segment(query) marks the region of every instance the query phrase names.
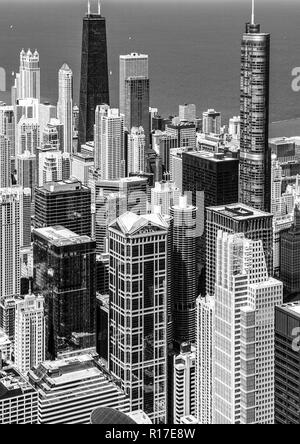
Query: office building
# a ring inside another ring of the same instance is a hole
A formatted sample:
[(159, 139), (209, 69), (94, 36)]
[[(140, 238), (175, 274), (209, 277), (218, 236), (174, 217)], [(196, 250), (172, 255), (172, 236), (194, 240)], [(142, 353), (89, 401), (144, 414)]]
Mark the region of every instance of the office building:
[(57, 108), (57, 116), (60, 121), (63, 125), (64, 137), (64, 142), (63, 146), (64, 152), (69, 153), (73, 153), (73, 75), (72, 71), (67, 64), (64, 64), (59, 71), (59, 94)]
[[(135, 53), (133, 53), (126, 55), (120, 55), (120, 83), (119, 87), (120, 99), (119, 101), (120, 105), (120, 113), (124, 115), (126, 114), (126, 81), (130, 78), (142, 78), (149, 79), (149, 70), (148, 66), (149, 62), (148, 59), (148, 55)], [(149, 108), (148, 110), (148, 119), (149, 117)], [(130, 131), (132, 128), (126, 128)], [(146, 133), (146, 128), (144, 128), (144, 129)]]
[(97, 13), (91, 12), (90, 6), (87, 13), (83, 19), (82, 43), (81, 66), (80, 99), (79, 112), (78, 145), (78, 151), (80, 151), (82, 145), (89, 141), (94, 140), (94, 134), (95, 112), (97, 106), (103, 104), (109, 104), (109, 88), (106, 31), (106, 19), (101, 15), (101, 11), (99, 6)]
[(81, 236), (61, 226), (35, 229), (33, 233), (34, 249), (34, 277), (35, 291), (45, 297), (45, 311), (47, 318), (47, 355), (52, 359), (56, 357), (59, 351), (70, 348), (76, 348), (77, 344), (74, 340), (76, 334), (83, 334), (83, 344), (78, 345), (80, 349), (95, 345), (95, 315), (96, 293), (96, 244), (87, 236)]
[(15, 88), (16, 86), (16, 99), (21, 99), (34, 98), (40, 100), (40, 73), (39, 58), (39, 54), (36, 49), (33, 54), (30, 49), (26, 53), (23, 48), (20, 54), (20, 67), (19, 72), (16, 77)]
[(45, 360), (45, 328), (44, 305), (44, 300), (42, 297), (29, 294), (22, 299), (16, 300), (15, 325), (15, 346), (14, 348), (15, 364), (21, 373), (25, 374), (33, 367), (39, 364)]
[(194, 104), (187, 104), (183, 105), (179, 105), (179, 117), (180, 121), (195, 122), (196, 120), (196, 105)]
[(131, 212), (140, 215), (147, 214), (147, 194), (148, 188), (147, 179), (136, 177), (130, 177), (117, 180), (96, 180), (95, 185), (95, 235), (97, 243), (97, 253), (100, 254), (108, 251), (106, 247), (108, 239), (108, 227), (110, 223), (126, 212)]
[(166, 134), (177, 139), (177, 147), (186, 149), (186, 151), (191, 150), (196, 150), (196, 128), (194, 123), (186, 122), (179, 122), (177, 123), (168, 124), (166, 128)]
[(209, 110), (203, 113), (202, 120), (203, 118), (202, 125), (202, 132), (205, 134), (220, 134), (221, 130), (221, 113), (216, 111), (213, 109), (209, 109)]
[(214, 378), (214, 424), (274, 424), (274, 398), (275, 310), (275, 306), (282, 304), (283, 298), (283, 286), (281, 282), (269, 277), (265, 257), (262, 240), (247, 240), (244, 234), (229, 234), (219, 230), (217, 240), (215, 306), (215, 355)]
[(167, 277), (168, 264), (167, 259), (169, 225), (161, 215), (151, 215), (139, 216), (132, 213), (126, 213), (115, 221), (109, 228), (110, 256), (110, 338), (109, 367), (112, 373), (121, 380), (121, 386), (128, 395), (130, 400), (130, 409), (134, 411), (142, 409), (149, 417), (153, 423), (166, 423), (167, 392)]
[(100, 105), (96, 107), (95, 128), (95, 168), (100, 170), (101, 178), (107, 180), (120, 179), (121, 177), (125, 177), (125, 164), (124, 141), (124, 135), (123, 116), (120, 114), (118, 109), (113, 109), (106, 105)]
[(288, 294), (296, 294), (300, 293), (300, 263), (299, 259), (300, 255), (300, 207), (298, 203), (295, 207), (294, 216), (294, 222), (291, 228), (281, 233), (280, 240), (280, 277)]
[(70, 181), (46, 183), (43, 187), (36, 188), (35, 193), (35, 227), (38, 228), (61, 225), (80, 235), (91, 236), (92, 223), (91, 222), (91, 193), (90, 189), (84, 186), (78, 180), (68, 180)]
[(254, 10), (253, 12), (251, 22), (246, 24), (246, 31), (242, 36), (241, 56), (240, 111), (241, 124), (240, 147), (240, 201), (249, 206), (264, 211), (270, 211), (271, 175), (271, 151), (268, 146), (269, 128), (269, 95), (270, 73), (270, 34), (262, 33), (259, 25), (255, 23)]
[(275, 312), (275, 424), (299, 424), (300, 416), (300, 384), (298, 375), (300, 366), (299, 343), (300, 321), (300, 303), (296, 302), (276, 307)]
[(170, 214), (172, 218), (171, 224), (172, 238), (172, 280), (172, 296), (173, 340), (177, 346), (183, 342), (195, 342), (196, 311), (197, 285), (196, 241), (197, 233), (197, 208), (187, 203), (187, 196), (180, 197), (178, 205), (172, 207)]
[(124, 126), (130, 133), (132, 128), (137, 128), (142, 127), (144, 131), (146, 148), (148, 148), (149, 144), (150, 126), (149, 117), (150, 95), (150, 83), (149, 78), (132, 76), (125, 80), (125, 111)]
[(195, 347), (193, 347), (188, 343), (183, 343), (181, 346), (180, 354), (174, 357), (174, 393), (173, 397), (174, 401), (174, 424), (180, 424), (181, 418), (192, 415), (195, 416), (196, 410), (196, 376), (195, 372), (196, 366), (196, 358)]
[(127, 174), (133, 173), (144, 172), (145, 170), (145, 139), (146, 141), (145, 133), (143, 127), (137, 128), (133, 127), (128, 137), (128, 159)]
[(264, 212), (247, 206), (242, 204), (232, 204), (223, 206), (207, 208), (206, 219), (206, 294), (213, 296), (215, 291), (216, 265), (216, 241), (219, 229), (229, 233), (244, 233), (248, 239), (257, 240), (262, 240), (265, 254), (265, 258), (269, 275), (272, 276), (273, 268), (273, 216), (269, 213)]
[(184, 192), (193, 192), (193, 204), (196, 205), (197, 200), (197, 192), (204, 192), (204, 207), (222, 205), (234, 203), (238, 201), (239, 171), (239, 160), (228, 155), (204, 152), (186, 152), (182, 154), (183, 164), (183, 188)]
[(178, 147), (178, 139), (176, 135), (171, 135), (157, 129), (152, 135), (152, 148), (161, 159), (163, 170), (165, 172), (171, 172), (170, 158), (170, 154), (171, 150)]
[(25, 377), (21, 375), (16, 367), (8, 366), (1, 369), (0, 376), (0, 424), (12, 425), (23, 424), (38, 424), (38, 396), (36, 391), (29, 383)]
[(200, 424), (213, 424), (213, 394), (214, 372), (214, 361), (215, 363), (214, 348), (215, 320), (215, 298), (210, 296), (204, 297), (199, 296), (197, 300), (196, 335), (196, 416), (198, 419)]
[(104, 407), (111, 407), (125, 413), (129, 413), (129, 403), (128, 399), (111, 377), (93, 356), (89, 355), (81, 355), (73, 358), (63, 359), (52, 361), (46, 361), (33, 369), (29, 373), (29, 379), (31, 383), (36, 389), (38, 397), (38, 424), (90, 424), (90, 420), (91, 414), (95, 408)]

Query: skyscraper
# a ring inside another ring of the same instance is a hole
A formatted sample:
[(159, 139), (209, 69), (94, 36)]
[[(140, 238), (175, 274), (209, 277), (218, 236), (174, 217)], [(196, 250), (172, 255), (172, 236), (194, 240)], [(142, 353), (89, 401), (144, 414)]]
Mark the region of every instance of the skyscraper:
[(159, 212), (164, 215), (169, 215), (172, 207), (178, 205), (181, 193), (178, 187), (172, 182), (168, 181), (164, 182), (156, 182), (155, 187), (151, 189), (151, 209), (154, 213), (157, 208)]
[(47, 342), (46, 346), (47, 354), (53, 360), (60, 351), (68, 347), (74, 348), (78, 347), (74, 334), (81, 334), (82, 342), (78, 348), (84, 348), (95, 345), (95, 318), (96, 296), (96, 278), (95, 274), (96, 258), (96, 244), (87, 236), (80, 236), (60, 226), (37, 229), (33, 231), (34, 249), (34, 277), (35, 291), (45, 297), (45, 311), (47, 318)]
[(300, 312), (300, 301), (276, 307), (275, 314), (275, 424), (299, 424), (300, 416), (300, 390), (299, 373), (300, 369), (299, 348)]
[(37, 168), (36, 155), (32, 154), (28, 151), (26, 151), (22, 154), (20, 154), (16, 157), (16, 161), (17, 179), (18, 184), (24, 188), (29, 188), (31, 191), (31, 198), (34, 199), (34, 191), (37, 184)]
[(206, 134), (220, 134), (221, 126), (221, 114), (213, 109), (209, 109), (209, 110), (203, 113), (203, 122), (202, 126), (203, 126), (202, 132)]
[(59, 95), (57, 107), (57, 116), (60, 121), (64, 127), (64, 152), (71, 153), (73, 152), (73, 75), (72, 71), (67, 64), (64, 64), (59, 71)]
[(296, 205), (294, 213), (294, 224), (290, 229), (282, 233), (281, 232), (280, 251), (280, 278), (282, 281), (288, 294), (298, 294), (300, 291), (300, 263), (299, 259), (300, 255), (300, 206)]
[[(120, 112), (125, 115), (126, 113), (126, 81), (130, 78), (139, 78), (139, 77), (149, 79), (148, 56), (149, 55), (134, 53), (126, 55), (120, 55), (120, 85), (119, 89), (120, 97), (119, 104), (120, 102)], [(126, 128), (130, 131), (132, 128)]]
[(5, 188), (10, 186), (11, 184), (11, 144), (9, 138), (1, 134), (0, 135), (0, 188)]
[(150, 82), (148, 77), (137, 77), (133, 76), (125, 79), (125, 112), (124, 127), (130, 132), (133, 127), (142, 127), (144, 131), (146, 147), (149, 145), (150, 127), (149, 111), (150, 103)]
[(106, 105), (100, 105), (96, 107), (95, 120), (95, 168), (100, 170), (101, 178), (106, 180), (119, 179), (125, 176), (124, 134), (123, 118), (118, 109), (113, 109)]
[(128, 137), (128, 161), (127, 174), (133, 173), (144, 172), (145, 170), (145, 139), (146, 141), (145, 133), (143, 127), (138, 127), (140, 128), (133, 127)]
[(181, 419), (186, 416), (195, 416), (196, 412), (196, 358), (195, 347), (188, 343), (181, 343), (180, 354), (174, 357), (174, 382), (173, 393), (174, 404), (173, 408), (174, 412), (174, 424), (180, 424)]
[(265, 258), (269, 275), (272, 276), (273, 270), (273, 216), (269, 213), (254, 209), (242, 204), (233, 204), (216, 207), (207, 207), (206, 232), (206, 294), (213, 296), (215, 291), (216, 265), (216, 241), (219, 229), (229, 233), (244, 233), (247, 238), (255, 240), (262, 240), (265, 254)]
[(179, 204), (171, 208), (172, 226), (172, 294), (171, 301), (172, 305), (173, 327), (173, 340), (177, 346), (183, 342), (195, 342), (196, 311), (197, 285), (196, 243), (197, 231), (196, 214), (197, 216), (197, 208), (187, 203), (187, 197), (179, 197)]
[(140, 216), (130, 213), (126, 213), (115, 221), (109, 228), (110, 256), (110, 344), (109, 367), (113, 374), (120, 379), (122, 387), (129, 396), (131, 410), (143, 410), (154, 423), (166, 423), (167, 393), (167, 270), (168, 233), (169, 225), (161, 215), (150, 215)]
[(44, 298), (39, 296), (31, 295), (27, 295), (22, 299), (18, 299), (16, 302), (15, 325), (15, 363), (17, 367), (22, 373), (26, 373), (33, 367), (39, 364), (45, 360), (45, 328), (44, 305)]
[(249, 206), (265, 211), (270, 211), (271, 189), (271, 152), (268, 146), (269, 122), (269, 99), (270, 67), (270, 34), (260, 32), (260, 25), (255, 24), (254, 11), (254, 1), (251, 22), (246, 24), (246, 31), (243, 36), (241, 50), (241, 84), (240, 107), (241, 124), (240, 147), (240, 201)]
[(214, 424), (274, 424), (274, 365), (275, 343), (275, 306), (282, 304), (283, 298), (283, 286), (281, 282), (269, 277), (267, 269), (262, 241), (254, 241), (246, 239), (244, 234), (230, 234), (219, 231), (217, 239), (215, 309), (215, 356), (214, 379)]
[(12, 188), (0, 189), (0, 272), (0, 293), (1, 297), (8, 297), (15, 296), (20, 294), (20, 258), (21, 236), (21, 213), (22, 215), (20, 190)]
[(36, 188), (35, 195), (35, 227), (38, 228), (60, 225), (80, 235), (91, 236), (92, 225), (91, 218), (91, 193), (90, 189), (84, 186), (76, 180), (68, 180), (70, 181), (46, 183), (43, 187)]
[(213, 424), (213, 394), (214, 372), (214, 361), (215, 363), (214, 348), (215, 320), (215, 298), (210, 296), (205, 297), (198, 297), (197, 302), (196, 344), (196, 416), (198, 419), (200, 424)]
[(30, 49), (26, 53), (23, 48), (20, 54), (20, 70), (15, 83), (16, 89), (16, 98), (19, 99), (36, 98), (40, 102), (40, 73), (39, 58), (39, 54), (36, 49), (33, 54)]
[(91, 13), (89, 1), (88, 11), (83, 20), (82, 45), (81, 73), (80, 94), (79, 119), (78, 150), (79, 152), (82, 145), (88, 141), (94, 140), (94, 134), (95, 112), (97, 106), (103, 104), (109, 104), (109, 88), (106, 31), (106, 19), (101, 15), (100, 2), (98, 4), (98, 13)]

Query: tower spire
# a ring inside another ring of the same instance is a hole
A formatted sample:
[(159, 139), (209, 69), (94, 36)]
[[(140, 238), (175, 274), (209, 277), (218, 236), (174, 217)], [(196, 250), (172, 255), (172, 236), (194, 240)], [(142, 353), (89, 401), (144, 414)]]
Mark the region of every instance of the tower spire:
[(101, 0), (98, 0), (98, 15), (101, 15)]
[(91, 13), (91, 5), (90, 0), (88, 0), (88, 12), (87, 12), (89, 16)]
[(251, 25), (254, 25), (255, 23), (255, 0), (252, 0), (252, 10), (251, 21)]

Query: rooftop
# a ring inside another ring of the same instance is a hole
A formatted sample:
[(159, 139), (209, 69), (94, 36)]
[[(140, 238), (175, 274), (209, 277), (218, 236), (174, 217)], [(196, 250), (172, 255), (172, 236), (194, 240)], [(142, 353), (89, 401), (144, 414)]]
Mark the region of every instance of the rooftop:
[(215, 213), (219, 213), (236, 220), (240, 221), (249, 219), (253, 219), (259, 217), (271, 217), (272, 214), (254, 208), (246, 205), (242, 203), (237, 203), (233, 204), (225, 205), (213, 207), (208, 207), (208, 211), (214, 211)]
[(53, 227), (48, 227), (36, 229), (35, 228), (34, 232), (50, 242), (54, 245), (59, 247), (68, 245), (77, 244), (82, 244), (92, 241), (88, 236), (81, 236), (62, 226), (55, 226)]
[(18, 371), (14, 366), (5, 367), (0, 370), (0, 400), (4, 398), (8, 398), (14, 396), (18, 396), (25, 392), (29, 390), (33, 390), (32, 386), (28, 382)]
[(121, 232), (125, 235), (133, 235), (146, 228), (158, 228), (164, 231), (168, 230), (169, 225), (163, 216), (159, 214), (150, 214), (139, 216), (131, 212), (127, 212), (114, 221), (109, 227)]
[[(233, 161), (237, 162), (238, 160), (232, 157), (227, 155), (227, 156), (223, 153), (213, 153), (205, 151), (197, 151), (199, 152), (193, 151), (191, 151), (186, 153), (186, 155), (192, 156), (197, 158), (206, 159), (216, 163), (223, 162)], [(207, 141), (209, 142), (207, 143), (211, 143), (215, 144), (216, 142)]]
[(44, 186), (37, 188), (40, 190), (44, 191), (48, 193), (52, 193), (63, 192), (81, 190), (87, 190), (88, 188), (83, 185), (82, 184), (78, 179), (73, 178), (68, 180), (55, 182), (48, 182), (43, 185)]
[(297, 314), (300, 318), (300, 301), (295, 301), (297, 302), (285, 304), (280, 307), (284, 309), (290, 312), (294, 314)]

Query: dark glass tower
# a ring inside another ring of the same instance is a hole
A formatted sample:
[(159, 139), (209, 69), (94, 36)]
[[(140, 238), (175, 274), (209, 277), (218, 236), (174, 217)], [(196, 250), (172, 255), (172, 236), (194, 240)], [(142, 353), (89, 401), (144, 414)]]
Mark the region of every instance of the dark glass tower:
[(271, 173), (271, 154), (268, 145), (269, 121), (269, 93), (270, 61), (270, 34), (260, 33), (260, 25), (255, 24), (254, 17), (254, 8), (253, 6), (252, 21), (246, 25), (246, 31), (242, 38), (241, 57), (241, 85), (240, 108), (241, 121), (240, 158), (240, 201), (247, 205), (263, 211), (270, 211), (270, 205)]
[(34, 251), (34, 287), (37, 292), (45, 297), (45, 303), (47, 319), (46, 325), (47, 329), (47, 352), (49, 358), (54, 359), (59, 352), (70, 348), (81, 349), (95, 345), (96, 278), (96, 243), (86, 236), (80, 236), (60, 226), (37, 229), (33, 231)]
[(36, 188), (35, 193), (35, 227), (39, 228), (58, 225), (61, 225), (77, 234), (82, 235), (91, 236), (92, 232), (91, 199), (91, 190), (83, 185), (78, 180), (71, 180), (63, 182), (51, 182), (47, 183), (42, 187)]
[(97, 105), (105, 104), (109, 104), (109, 86), (108, 73), (107, 50), (106, 25), (106, 19), (101, 16), (100, 2), (98, 6), (98, 13), (91, 13), (90, 8), (90, 1), (89, 3), (88, 12), (83, 20), (82, 49), (81, 75), (80, 96), (78, 147), (79, 152), (83, 143), (94, 140), (94, 134), (95, 112)]

